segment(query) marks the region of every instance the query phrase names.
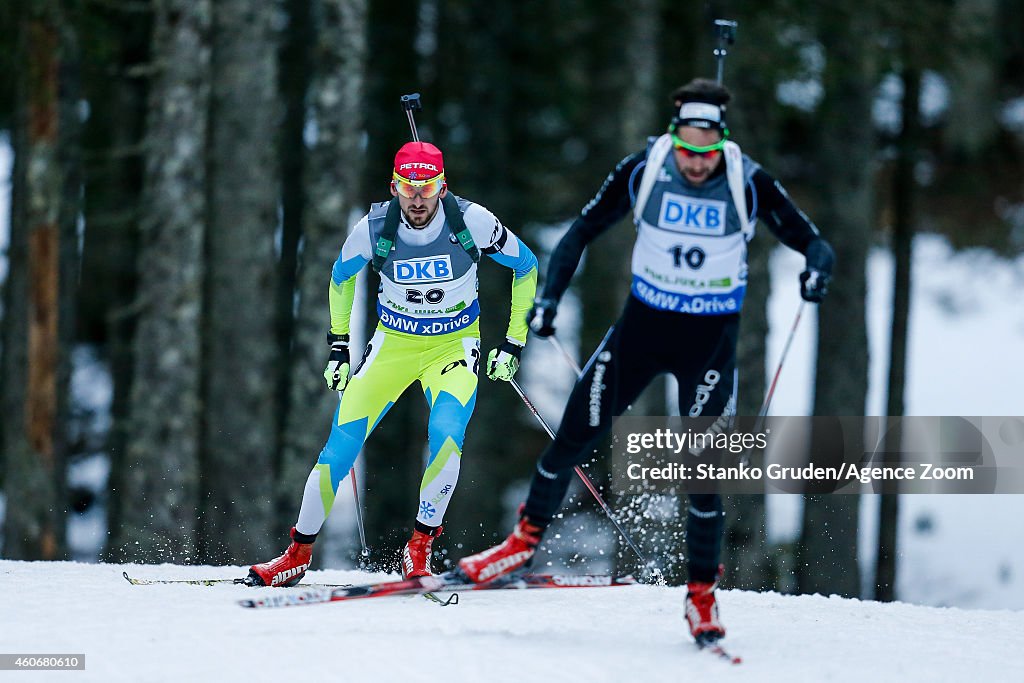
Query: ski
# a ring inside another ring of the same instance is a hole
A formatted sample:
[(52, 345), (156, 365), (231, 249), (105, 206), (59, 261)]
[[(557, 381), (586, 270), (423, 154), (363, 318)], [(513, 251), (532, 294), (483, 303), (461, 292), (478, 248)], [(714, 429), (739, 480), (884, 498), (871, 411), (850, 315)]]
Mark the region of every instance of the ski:
[(131, 585), (147, 585), (170, 584), (197, 585), (203, 586), (224, 585), (229, 585), (235, 583), (236, 579), (229, 578), (221, 579), (147, 579), (131, 577), (126, 571), (121, 574)]
[(700, 650), (735, 665), (742, 663), (742, 658), (738, 656), (734, 656), (724, 649), (718, 641), (711, 641), (703, 643), (698, 642), (697, 645)]
[(505, 576), (485, 583), (473, 583), (457, 570), (438, 575), (325, 590), (293, 591), (238, 601), (240, 606), (248, 608), (275, 608), (335, 602), (376, 597), (444, 592), (509, 589), (608, 587), (634, 585), (635, 581), (631, 576), (548, 574), (526, 574)]
[[(242, 578), (219, 578), (215, 579), (211, 578), (195, 579), (146, 579), (129, 576), (127, 572), (123, 570), (122, 575), (131, 585), (163, 585), (170, 584), (207, 586), (222, 585), (247, 585)], [(348, 587), (352, 584), (335, 584), (313, 583), (311, 584), (303, 584), (303, 587), (310, 588), (317, 588), (330, 589)]]

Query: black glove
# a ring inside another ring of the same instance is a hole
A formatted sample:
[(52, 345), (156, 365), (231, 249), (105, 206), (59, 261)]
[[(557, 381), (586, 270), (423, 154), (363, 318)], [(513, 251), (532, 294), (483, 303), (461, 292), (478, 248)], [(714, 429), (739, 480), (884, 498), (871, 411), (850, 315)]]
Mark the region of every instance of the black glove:
[(809, 268), (799, 275), (801, 298), (805, 301), (813, 303), (821, 303), (828, 292), (828, 286), (830, 279), (829, 275), (819, 270), (813, 268)]
[(347, 384), (349, 377), (350, 364), (349, 343), (349, 335), (336, 335), (328, 333), (328, 340), (331, 350), (326, 368), (324, 372), (324, 377), (329, 389), (336, 391), (343, 391)]
[(557, 300), (546, 298), (538, 298), (528, 313), (526, 318), (528, 325), (533, 332), (541, 337), (549, 337), (555, 333), (553, 322), (557, 313)]
[(806, 259), (804, 272), (800, 276), (800, 292), (803, 300), (814, 303), (821, 303), (828, 291), (828, 286), (835, 258), (834, 252), (829, 243), (823, 238), (818, 236), (807, 245), (805, 255)]

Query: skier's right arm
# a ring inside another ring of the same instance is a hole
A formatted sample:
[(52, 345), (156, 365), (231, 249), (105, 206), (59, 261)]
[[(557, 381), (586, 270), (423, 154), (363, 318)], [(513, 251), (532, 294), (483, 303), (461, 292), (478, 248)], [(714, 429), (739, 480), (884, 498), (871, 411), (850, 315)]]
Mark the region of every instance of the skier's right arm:
[(324, 376), (329, 388), (341, 392), (347, 384), (350, 363), (348, 346), (351, 314), (358, 272), (369, 262), (372, 256), (372, 242), (367, 219), (365, 215), (354, 227), (349, 234), (333, 267), (329, 292), (329, 304), (331, 321), (328, 340), (331, 350)]
[(330, 333), (334, 335), (348, 335), (350, 331), (350, 321), (357, 274), (372, 259), (372, 242), (367, 219), (365, 215), (353, 228), (349, 234), (333, 267), (329, 293), (330, 316), (331, 320)]
[(553, 321), (557, 307), (579, 265), (584, 250), (588, 244), (629, 213), (642, 173), (646, 154), (642, 150), (624, 158), (606, 178), (600, 189), (591, 201), (587, 204), (559, 242), (550, 257), (543, 294), (535, 303), (527, 318), (531, 328), (540, 336), (549, 336), (554, 333)]

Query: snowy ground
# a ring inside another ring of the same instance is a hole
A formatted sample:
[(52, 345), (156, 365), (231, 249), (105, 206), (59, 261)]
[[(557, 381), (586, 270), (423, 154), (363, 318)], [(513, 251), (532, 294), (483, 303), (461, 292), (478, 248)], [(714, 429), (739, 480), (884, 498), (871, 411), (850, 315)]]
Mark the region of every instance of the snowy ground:
[[(721, 610), (729, 632), (726, 642), (745, 662), (735, 667), (696, 651), (685, 632), (681, 607), (685, 589), (649, 586), (516, 592), (463, 593), (459, 606), (442, 607), (414, 596), (261, 611), (243, 610), (234, 601), (268, 590), (231, 586), (131, 586), (121, 578), (122, 568), (141, 578), (233, 577), (243, 574), (242, 568), (0, 562), (0, 610), (6, 626), (0, 633), (0, 653), (84, 653), (86, 671), (8, 674), (4, 680), (145, 681), (360, 681), (409, 683), (416, 680), (491, 681), (744, 681), (983, 681), (1024, 680), (1024, 653), (1020, 650), (1024, 613), (882, 604), (816, 596), (786, 596), (735, 591), (720, 591)], [(311, 573), (309, 581), (364, 582), (372, 575), (333, 570)]]

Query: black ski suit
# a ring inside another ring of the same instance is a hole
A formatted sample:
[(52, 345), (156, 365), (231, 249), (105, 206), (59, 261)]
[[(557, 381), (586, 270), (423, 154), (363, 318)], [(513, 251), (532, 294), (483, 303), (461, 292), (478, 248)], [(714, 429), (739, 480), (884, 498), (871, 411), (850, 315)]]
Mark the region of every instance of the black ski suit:
[[(682, 414), (716, 416), (735, 409), (735, 364), (739, 311), (705, 316), (655, 308), (642, 301), (633, 290), (620, 316), (587, 363), (568, 400), (556, 437), (539, 459), (523, 514), (533, 522), (546, 526), (561, 505), (573, 475), (573, 468), (585, 460), (611, 428), (612, 418), (621, 414), (659, 373), (672, 373), (679, 383), (679, 404)], [(578, 265), (584, 248), (633, 209), (648, 153), (642, 150), (621, 160), (560, 241), (551, 258), (543, 297), (557, 302), (562, 297)], [(760, 218), (782, 243), (806, 255), (808, 267), (830, 274), (833, 252), (804, 214), (795, 207), (782, 187), (770, 175), (751, 162), (753, 170), (744, 187), (751, 224)], [(691, 494), (687, 522), (689, 580), (710, 582), (716, 578), (724, 522), (721, 498), (719, 494)], [(725, 183), (725, 159), (701, 186), (716, 181)], [(674, 190), (697, 190), (679, 176)], [(714, 386), (709, 393), (697, 393), (698, 384)]]

